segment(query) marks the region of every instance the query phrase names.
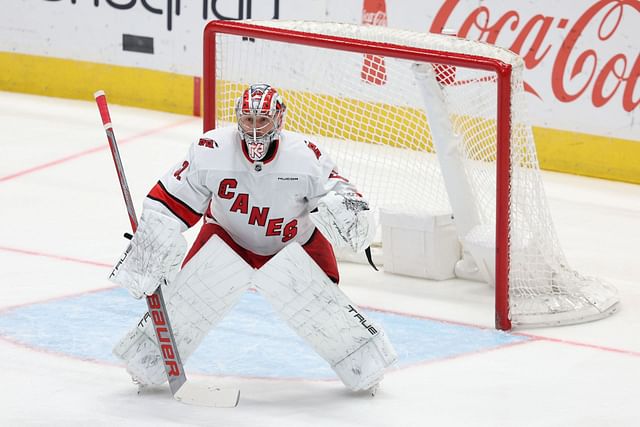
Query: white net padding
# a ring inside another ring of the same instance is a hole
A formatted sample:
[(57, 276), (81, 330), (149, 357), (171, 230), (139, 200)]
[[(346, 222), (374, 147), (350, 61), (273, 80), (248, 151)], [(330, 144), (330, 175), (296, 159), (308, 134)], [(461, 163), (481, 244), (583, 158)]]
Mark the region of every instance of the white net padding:
[[(233, 122), (234, 101), (248, 84), (262, 82), (271, 84), (281, 92), (287, 105), (285, 128), (306, 134), (331, 155), (344, 175), (354, 182), (375, 209), (385, 208), (414, 213), (442, 214), (452, 211), (434, 141), (419, 84), (412, 67), (417, 61), (396, 58), (391, 55), (373, 60), (363, 53), (315, 47), (311, 45), (217, 33), (214, 46), (204, 48), (215, 49), (215, 69), (216, 127)], [(496, 209), (496, 184), (510, 187), (509, 209), (509, 315), (513, 325), (550, 325), (580, 322), (601, 318), (614, 311), (618, 300), (615, 289), (599, 280), (584, 277), (569, 268), (554, 229), (541, 179), (531, 127), (527, 122), (522, 76), (523, 64), (518, 56), (507, 50), (479, 42), (448, 36), (410, 32), (382, 27), (307, 22), (265, 21), (250, 24), (303, 32), (440, 51), (444, 59), (450, 52), (497, 59), (512, 66), (510, 117), (497, 118), (497, 78), (494, 73), (460, 66), (452, 67), (439, 66), (437, 74), (456, 143), (454, 148), (464, 167), (462, 174), (473, 196), (466, 204), (476, 226), (460, 237), (463, 243), (495, 249)], [(511, 180), (507, 183), (496, 183), (496, 133), (500, 120), (511, 120)]]

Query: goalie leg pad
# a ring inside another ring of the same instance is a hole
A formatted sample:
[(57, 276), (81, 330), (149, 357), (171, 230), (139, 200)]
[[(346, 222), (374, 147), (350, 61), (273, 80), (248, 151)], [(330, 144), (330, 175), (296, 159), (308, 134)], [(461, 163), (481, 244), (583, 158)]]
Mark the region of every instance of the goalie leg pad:
[(382, 380), (385, 368), (393, 363), (397, 360), (397, 356), (393, 347), (383, 331), (378, 331), (380, 332), (362, 346), (342, 360), (336, 363), (333, 368), (337, 375), (348, 388), (354, 391), (367, 390), (371, 389)]
[[(249, 286), (254, 270), (232, 250), (218, 236), (213, 236), (189, 261), (177, 276), (174, 283), (168, 285), (165, 295), (169, 317), (180, 356), (183, 362), (192, 354), (206, 335), (238, 301)], [(114, 348), (114, 354), (125, 361), (129, 373), (141, 384), (162, 384), (166, 379), (165, 369), (148, 312), (134, 329), (126, 335)]]
[(126, 369), (136, 382), (144, 385), (151, 384), (161, 384), (167, 380), (163, 360), (160, 353), (148, 313), (146, 313), (137, 326), (127, 333), (118, 343), (113, 350), (114, 355), (126, 362)]
[(298, 243), (291, 243), (282, 250), (254, 274), (252, 283), (265, 297), (284, 321), (322, 357), (329, 363), (346, 386), (354, 391), (368, 389), (376, 385), (382, 378), (385, 368), (395, 362), (397, 357), (393, 348), (380, 327), (364, 315), (337, 286), (326, 275), (302, 248)]

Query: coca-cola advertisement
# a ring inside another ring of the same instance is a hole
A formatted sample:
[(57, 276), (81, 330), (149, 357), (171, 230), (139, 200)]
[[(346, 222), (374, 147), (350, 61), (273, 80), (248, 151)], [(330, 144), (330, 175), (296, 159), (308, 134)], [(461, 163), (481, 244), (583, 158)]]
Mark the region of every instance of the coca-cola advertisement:
[[(548, 121), (550, 125), (572, 122), (578, 127), (588, 113), (595, 121), (599, 117), (617, 117), (616, 123), (608, 122), (609, 130), (604, 127), (597, 130), (603, 134), (622, 136), (638, 139), (638, 105), (640, 101), (640, 89), (637, 84), (640, 68), (639, 44), (640, 4), (637, 0), (606, 0), (587, 2), (509, 2), (507, 7), (501, 2), (472, 2), (457, 0), (444, 0), (427, 26), (430, 32), (440, 32), (445, 28), (454, 28), (460, 37), (479, 40), (509, 48), (523, 57), (525, 65), (525, 90), (530, 94), (529, 103), (536, 118)], [(553, 119), (559, 106), (566, 113), (557, 124)]]
[[(2, 15), (6, 24), (0, 26), (0, 51), (148, 69), (199, 77), (202, 69), (202, 30), (207, 21), (214, 19), (302, 20), (331, 21), (439, 33), (446, 31), (461, 37), (487, 42), (510, 49), (523, 57), (525, 65), (524, 80), (530, 119), (534, 126), (636, 141), (640, 138), (639, 90), (637, 84), (640, 71), (640, 0), (591, 0), (579, 1), (533, 0), (506, 1), (500, 0), (367, 0), (347, 2), (336, 0), (202, 0), (191, 2), (168, 0), (155, 2), (98, 0), (84, 2), (73, 0), (16, 0), (3, 5)], [(364, 55), (361, 70), (353, 75), (353, 80), (378, 85), (388, 84), (388, 71), (384, 56)]]

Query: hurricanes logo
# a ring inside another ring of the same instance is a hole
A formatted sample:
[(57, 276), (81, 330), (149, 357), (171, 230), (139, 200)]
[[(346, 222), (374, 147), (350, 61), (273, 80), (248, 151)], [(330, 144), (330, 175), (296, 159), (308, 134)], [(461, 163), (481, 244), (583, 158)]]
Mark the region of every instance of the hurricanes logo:
[(207, 148), (216, 148), (218, 147), (218, 143), (214, 140), (210, 138), (201, 138), (198, 143), (199, 146), (203, 146)]

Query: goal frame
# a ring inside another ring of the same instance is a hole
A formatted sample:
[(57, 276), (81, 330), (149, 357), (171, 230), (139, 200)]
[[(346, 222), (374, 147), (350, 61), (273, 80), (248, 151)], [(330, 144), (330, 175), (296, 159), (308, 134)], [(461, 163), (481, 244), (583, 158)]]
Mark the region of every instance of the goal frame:
[(497, 104), (496, 201), (495, 268), (495, 328), (502, 330), (511, 330), (509, 294), (509, 236), (511, 164), (511, 94), (512, 66), (497, 59), (445, 51), (427, 49), (334, 36), (260, 26), (250, 22), (217, 20), (209, 22), (205, 27), (203, 36), (203, 128), (205, 132), (215, 128), (216, 112), (216, 35), (221, 33), (256, 39), (262, 39), (366, 54), (461, 67), (494, 72), (497, 79)]

